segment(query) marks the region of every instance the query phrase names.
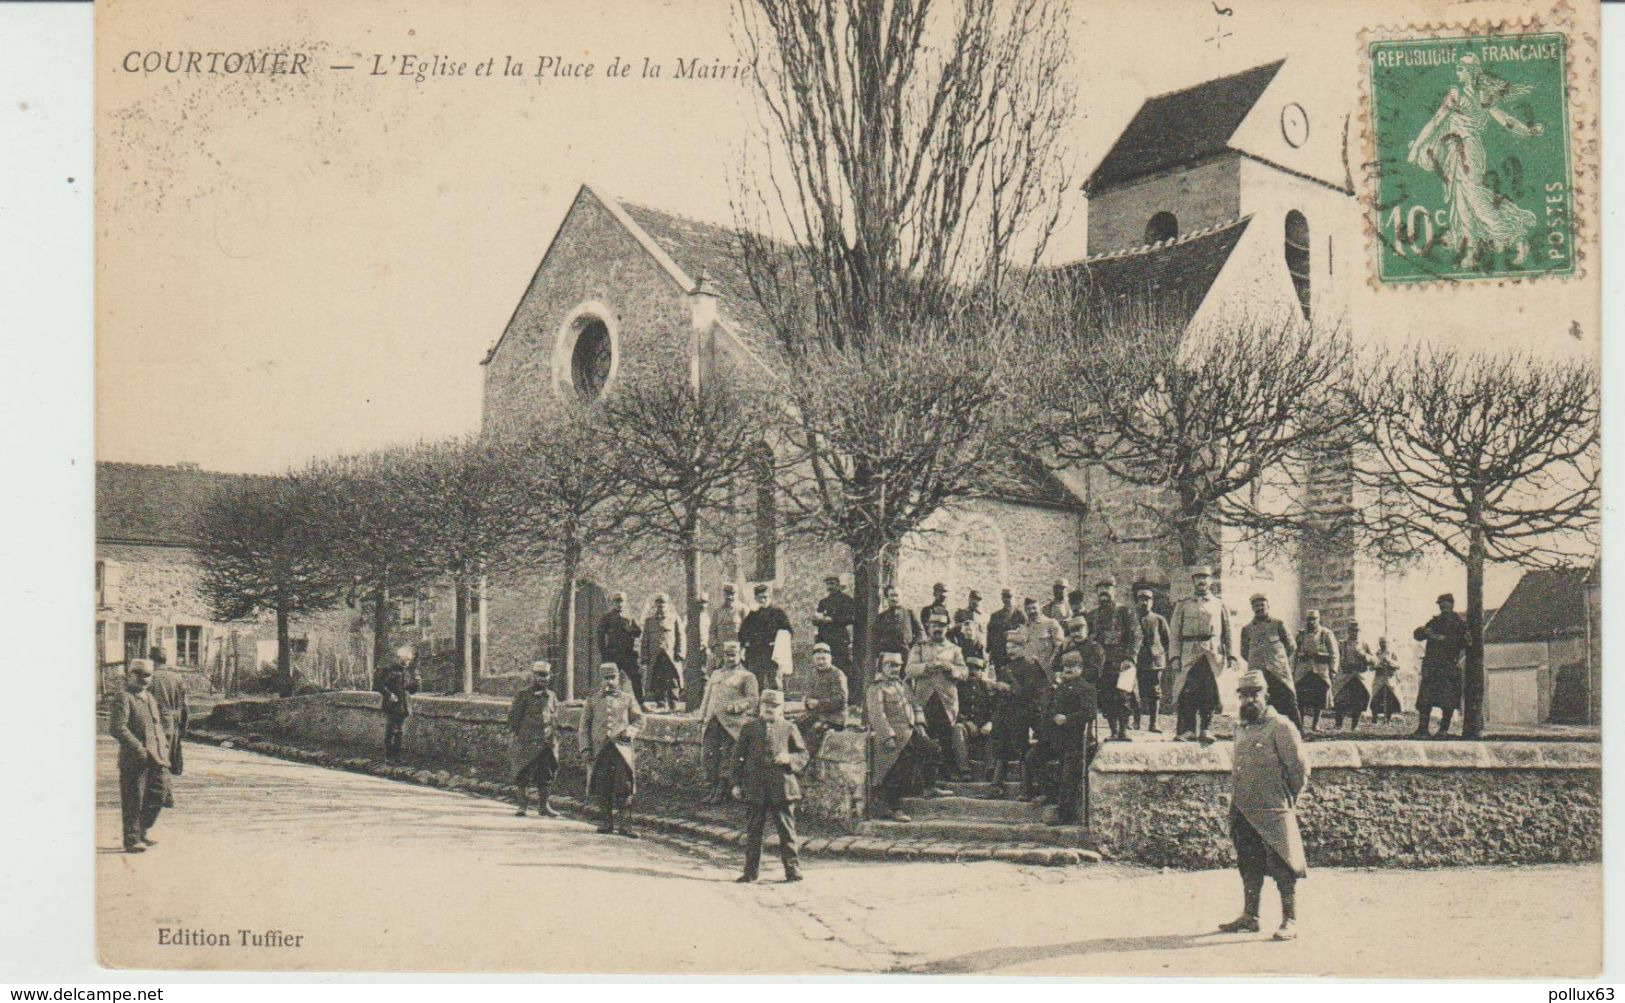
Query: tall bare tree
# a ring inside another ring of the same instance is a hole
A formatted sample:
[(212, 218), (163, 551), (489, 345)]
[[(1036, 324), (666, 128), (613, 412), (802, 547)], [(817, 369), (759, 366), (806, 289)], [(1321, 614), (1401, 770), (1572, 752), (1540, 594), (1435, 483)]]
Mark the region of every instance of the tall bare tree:
[(292, 690), (290, 620), (327, 609), (336, 603), (348, 578), (335, 579), (325, 555), (309, 494), (302, 483), (286, 477), (242, 477), (224, 485), (205, 505), (200, 515), (196, 553), (202, 574), (201, 590), (215, 618), (227, 621), (246, 620), (268, 612), (276, 618), (278, 690), (288, 696)]
[[(605, 420), (630, 498), (631, 536), (653, 542), (681, 556), (684, 573), (685, 634), (689, 659), (684, 676), (693, 677), (700, 646), (699, 565), (702, 554), (721, 552), (734, 544), (734, 501), (743, 483), (759, 473), (763, 455), (772, 456), (765, 440), (770, 433), (768, 397), (757, 386), (725, 368), (699, 379), (669, 367), (651, 366), (622, 382), (603, 401)], [(692, 686), (684, 690), (693, 699)]]
[(1060, 289), (1044, 297), (1049, 323), (1034, 326), (1052, 368), (1028, 382), (1043, 418), (1032, 427), (1043, 454), (1065, 465), (1095, 467), (1121, 482), (1148, 490), (1155, 500), (1140, 505), (1176, 538), (1184, 566), (1210, 559), (1222, 528), (1238, 529), (1260, 543), (1278, 545), (1336, 534), (1312, 504), (1307, 482), (1316, 458), (1339, 456), (1358, 421), (1345, 392), (1353, 360), (1350, 340), (1340, 331), (1317, 331), (1295, 320), (1237, 317), (1210, 331), (1186, 332), (1184, 314), (1152, 308), (1110, 311), (1071, 301), (1075, 293)]
[(1484, 574), (1487, 561), (1510, 561), (1527, 567), (1556, 566), (1594, 560), (1600, 497), (1600, 384), (1596, 369), (1583, 361), (1555, 362), (1524, 356), (1418, 348), (1369, 366), (1356, 394), (1368, 422), (1367, 448), (1355, 452), (1358, 479), (1377, 501), (1357, 511), (1380, 556), (1402, 559), (1426, 550), (1442, 551), (1463, 564), (1466, 572), (1468, 641), (1463, 691), (1464, 736), (1482, 735), (1484, 691)]
[(1000, 391), (981, 377), (998, 366), (995, 339), (1059, 218), (1070, 181), (1063, 149), (1073, 94), (1064, 71), (1069, 53), (1066, 4), (1050, 0), (737, 0), (739, 38), (763, 108), (763, 142), (744, 167), (739, 203), (743, 272), (789, 376), (782, 386), (790, 468), (803, 473), (790, 492), (802, 529), (850, 549), (859, 614), (855, 639), (858, 664), (867, 669), (882, 557), (947, 504), (975, 494), (963, 467), (983, 456), (983, 438), (995, 438)]
[(590, 403), (569, 401), (550, 407), (526, 429), (493, 441), (493, 447), (511, 470), (522, 502), (522, 544), (514, 544), (514, 559), (560, 574), (563, 621), (564, 698), (575, 699), (578, 653), (576, 649), (577, 587), (585, 554), (612, 553), (625, 547), (628, 493), (621, 463), (616, 462), (601, 411)]

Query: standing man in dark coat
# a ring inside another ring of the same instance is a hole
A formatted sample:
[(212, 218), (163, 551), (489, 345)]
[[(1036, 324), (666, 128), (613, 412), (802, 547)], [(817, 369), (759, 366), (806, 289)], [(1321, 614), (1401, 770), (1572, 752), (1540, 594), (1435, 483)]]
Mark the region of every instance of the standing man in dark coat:
[(1320, 610), (1307, 610), (1305, 628), (1298, 636), (1295, 657), (1295, 676), (1294, 683), (1300, 710), (1308, 724), (1309, 731), (1318, 731), (1319, 716), (1328, 706), (1333, 680), (1340, 673), (1341, 649), (1333, 632), (1321, 622)]
[[(1085, 660), (1063, 658), (1056, 682), (1046, 692), (1039, 721), (1038, 740), (1024, 762), (1024, 791), (1031, 802), (1053, 800), (1058, 808), (1051, 826), (1077, 823), (1084, 770), (1087, 766), (1089, 731), (1099, 710), (1095, 690), (1084, 678)], [(1047, 793), (1036, 793), (1039, 772), (1052, 761), (1056, 766)]]
[(398, 762), (402, 755), (404, 725), (411, 712), (409, 696), (418, 692), (420, 685), (419, 677), (413, 666), (416, 650), (410, 645), (403, 645), (395, 650), (393, 663), (379, 673), (375, 681), (375, 689), (381, 696), (381, 709), (385, 719), (385, 731), (384, 742), (386, 759), (390, 762)]
[(557, 817), (558, 813), (550, 806), (550, 788), (558, 769), (557, 697), (551, 689), (552, 675), (551, 663), (545, 660), (533, 662), (531, 686), (518, 691), (511, 702), (508, 718), (510, 734), (510, 767), (517, 790), (518, 806), (515, 816), (524, 817), (527, 811), (528, 787), (533, 784), (537, 792), (537, 816), (542, 817)]
[(1005, 586), (1001, 591), (1001, 607), (990, 615), (986, 628), (988, 657), (994, 670), (1002, 669), (1010, 659), (1007, 643), (1011, 631), (1026, 624), (1025, 617), (1020, 609), (1013, 603), (1013, 590)]
[(148, 830), (155, 823), (168, 795), (168, 740), (162, 728), (159, 705), (148, 689), (152, 674), (150, 660), (132, 659), (126, 674), (126, 685), (116, 696), (109, 716), (109, 733), (119, 744), (118, 764), (123, 846), (126, 853), (140, 853), (157, 842), (149, 837)]
[(1436, 707), (1442, 712), (1437, 736), (1446, 736), (1455, 710), (1461, 705), (1463, 684), (1462, 658), (1467, 645), (1467, 626), (1465, 620), (1455, 611), (1453, 594), (1445, 593), (1437, 597), (1439, 613), (1414, 632), (1414, 639), (1426, 642), (1421, 669), (1421, 678), (1417, 699), (1418, 724), (1415, 733), (1416, 737), (1429, 737), (1432, 710)]
[(901, 606), (899, 593), (895, 585), (888, 585), (884, 591), (885, 608), (876, 616), (873, 626), (875, 655), (891, 652), (904, 657), (922, 635), (920, 622), (913, 612)]
[(839, 575), (827, 575), (824, 580), (828, 592), (818, 603), (813, 621), (815, 629), (815, 642), (827, 645), (833, 665), (844, 674), (851, 670), (852, 639), (851, 630), (856, 621), (857, 608), (855, 600), (843, 590)]
[(995, 764), (991, 797), (998, 799), (1004, 798), (1009, 761), (1025, 761), (1030, 749), (1031, 733), (1037, 721), (1044, 695), (1050, 685), (1050, 678), (1046, 669), (1026, 654), (1026, 630), (1020, 626), (1007, 631), (1007, 648), (1011, 659), (998, 672), (997, 682), (993, 685), (992, 738), (990, 753)]
[[(188, 695), (186, 682), (182, 674), (167, 667), (167, 657), (162, 647), (152, 647), (150, 655), (154, 668), (151, 692), (159, 707), (161, 724), (165, 735), (169, 742), (169, 773), (177, 777), (183, 773), (184, 763), (183, 741), (189, 727)], [(173, 785), (165, 785), (170, 789), (163, 806), (173, 807)]]
[(670, 710), (678, 698), (681, 683), (678, 666), (684, 659), (684, 628), (681, 621), (670, 608), (670, 598), (664, 593), (658, 593), (653, 597), (651, 609), (642, 629), (642, 659), (647, 697)]
[(773, 689), (760, 694), (759, 716), (744, 726), (736, 744), (733, 796), (748, 805), (745, 870), (737, 882), (748, 883), (758, 880), (766, 820), (771, 814), (780, 842), (780, 856), (786, 882), (801, 881), (794, 805), (802, 798), (797, 775), (808, 763), (808, 750), (797, 727), (783, 716), (783, 694)]
[(1348, 717), (1350, 731), (1357, 730), (1361, 716), (1370, 704), (1371, 692), (1369, 681), (1374, 658), (1368, 646), (1359, 640), (1359, 625), (1351, 621), (1348, 627), (1346, 640), (1341, 647), (1340, 673), (1333, 681), (1333, 704), (1335, 716), (1334, 727), (1341, 728), (1344, 718)]
[(1104, 664), (1099, 681), (1091, 681), (1096, 687), (1101, 710), (1111, 729), (1110, 740), (1126, 741), (1129, 718), (1139, 705), (1135, 697), (1136, 677), (1141, 631), (1133, 610), (1115, 603), (1115, 580), (1107, 577), (1096, 584), (1096, 606), (1085, 614), (1091, 638), (1104, 650)]
[(740, 629), (740, 639), (744, 654), (746, 668), (756, 675), (761, 690), (778, 689), (781, 666), (774, 660), (781, 632), (787, 635), (786, 644), (792, 629), (787, 615), (783, 609), (774, 605), (769, 585), (760, 582), (754, 589), (756, 607), (745, 616)]
[(1268, 599), (1260, 592), (1250, 598), (1254, 618), (1240, 630), (1240, 655), (1250, 669), (1263, 673), (1267, 688), (1267, 703), (1302, 732), (1302, 724), (1297, 693), (1295, 688), (1293, 663), (1298, 644), (1284, 623), (1271, 615)]
[(946, 621), (951, 622), (951, 613), (947, 604), (948, 589), (945, 583), (938, 582), (933, 585), (933, 601), (920, 609), (919, 616), (920, 624), (928, 624), (931, 620), (933, 611), (940, 609)]
[(1148, 586), (1136, 590), (1136, 597), (1141, 640), (1136, 659), (1138, 699), (1134, 715), (1134, 727), (1139, 730), (1142, 712), (1148, 716), (1150, 724), (1148, 730), (1152, 733), (1160, 733), (1158, 722), (1161, 694), (1161, 678), (1166, 666), (1167, 653), (1170, 646), (1169, 626), (1167, 620), (1152, 609), (1156, 594)]
[(638, 655), (638, 641), (643, 629), (623, 611), (627, 598), (625, 592), (616, 592), (610, 598), (610, 608), (601, 619), (598, 628), (599, 649), (602, 660), (614, 662), (630, 684), (634, 698), (641, 707), (644, 700), (643, 680)]
[[(617, 832), (625, 838), (637, 838), (625, 818), (625, 804), (636, 792), (636, 760), (634, 740), (644, 714), (641, 706), (632, 695), (621, 691), (621, 668), (611, 661), (600, 665), (600, 688), (585, 701), (579, 725), (578, 744), (582, 761), (587, 770), (586, 794), (602, 801), (605, 819), (597, 831), (602, 834)], [(622, 815), (616, 824), (616, 811)]]

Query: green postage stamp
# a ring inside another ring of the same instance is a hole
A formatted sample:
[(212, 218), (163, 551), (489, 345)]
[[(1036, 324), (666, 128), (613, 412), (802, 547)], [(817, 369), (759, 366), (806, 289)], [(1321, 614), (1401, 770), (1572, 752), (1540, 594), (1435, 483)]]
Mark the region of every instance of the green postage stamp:
[(1383, 285), (1574, 274), (1576, 264), (1573, 181), (1569, 127), (1566, 36), (1558, 32), (1374, 40), (1366, 47), (1370, 141), (1373, 148), (1376, 279)]

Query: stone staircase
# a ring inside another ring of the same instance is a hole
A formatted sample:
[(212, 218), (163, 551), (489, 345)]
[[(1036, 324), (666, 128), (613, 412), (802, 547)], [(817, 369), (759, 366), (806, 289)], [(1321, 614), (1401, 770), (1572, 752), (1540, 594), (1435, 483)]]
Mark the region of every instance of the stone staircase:
[[(1006, 782), (1007, 796), (992, 799), (992, 783), (983, 781), (953, 781), (940, 783), (951, 795), (932, 798), (904, 798), (899, 809), (912, 818), (909, 822), (874, 819), (862, 823), (859, 831), (868, 836), (933, 841), (957, 845), (995, 844), (1022, 847), (1087, 847), (1085, 827), (1077, 824), (1057, 826), (1048, 824), (1055, 816), (1055, 807), (1020, 800), (1020, 764), (1012, 764), (1012, 779)], [(972, 775), (987, 775), (978, 768)]]

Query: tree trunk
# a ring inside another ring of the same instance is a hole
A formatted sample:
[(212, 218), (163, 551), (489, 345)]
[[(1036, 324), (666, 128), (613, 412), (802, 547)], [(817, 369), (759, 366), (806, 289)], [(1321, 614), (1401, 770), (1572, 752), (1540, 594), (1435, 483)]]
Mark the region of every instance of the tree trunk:
[(1463, 683), (1463, 738), (1481, 738), (1483, 733), (1486, 680), (1484, 661), (1484, 576), (1487, 553), (1484, 529), (1475, 515), (1470, 531), (1467, 565), (1467, 643)]
[(454, 646), (459, 654), (461, 666), (460, 692), (467, 694), (474, 691), (474, 682), (472, 639), (468, 628), (470, 587), (467, 574), (460, 572), (456, 575), (454, 584), (455, 606)]
[(373, 670), (375, 674), (389, 665), (391, 660), (390, 643), (390, 614), (387, 588), (380, 586), (374, 590), (373, 601)]
[(852, 702), (862, 709), (866, 685), (874, 670), (875, 656), (872, 643), (873, 623), (879, 607), (881, 587), (880, 575), (883, 547), (870, 551), (854, 549), (852, 554), (854, 599), (857, 613), (854, 618), (851, 673), (848, 682)]
[(703, 693), (705, 665), (701, 659), (703, 641), (700, 637), (699, 576), (699, 550), (692, 537), (683, 544), (683, 558), (686, 616), (684, 625), (683, 662), (680, 670), (685, 712), (691, 712), (696, 709)]
[(568, 701), (575, 699), (576, 687), (576, 656), (575, 643), (577, 612), (577, 576), (579, 571), (580, 555), (574, 548), (568, 548), (564, 560), (564, 580), (562, 585), (563, 631), (562, 672), (564, 679), (563, 698)]
[(277, 682), (279, 693), (282, 697), (292, 696), (294, 691), (291, 660), (291, 643), (289, 633), (289, 618), (284, 608), (278, 607), (276, 611), (277, 653)]

